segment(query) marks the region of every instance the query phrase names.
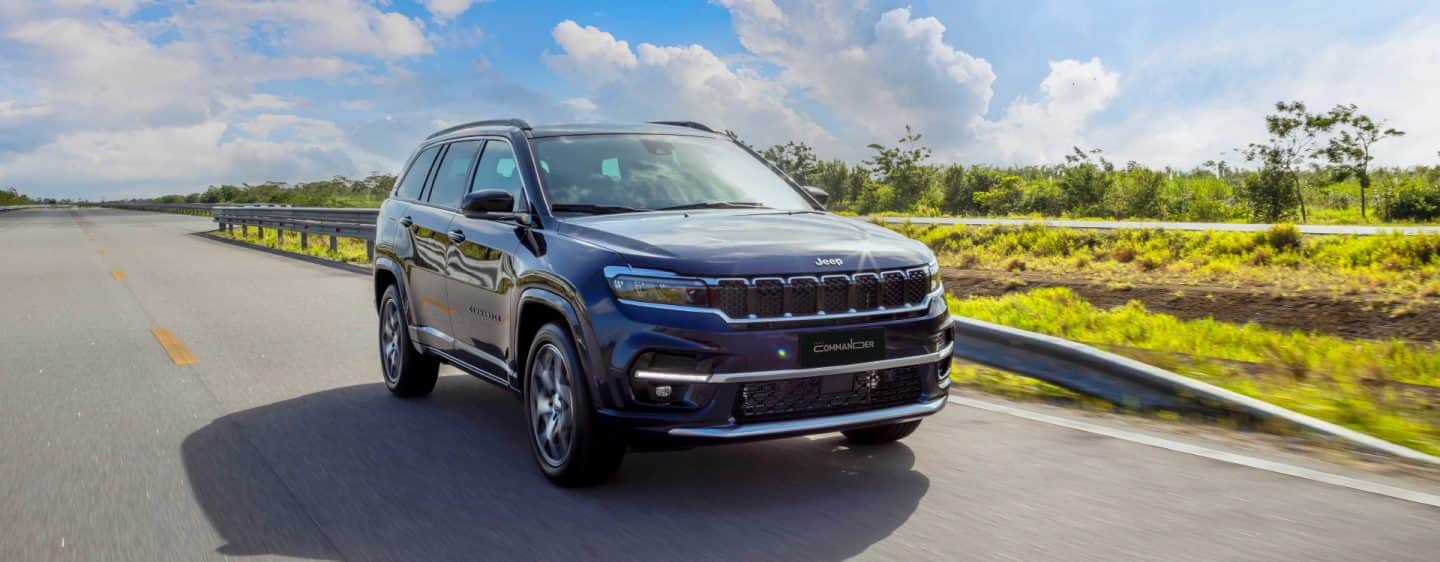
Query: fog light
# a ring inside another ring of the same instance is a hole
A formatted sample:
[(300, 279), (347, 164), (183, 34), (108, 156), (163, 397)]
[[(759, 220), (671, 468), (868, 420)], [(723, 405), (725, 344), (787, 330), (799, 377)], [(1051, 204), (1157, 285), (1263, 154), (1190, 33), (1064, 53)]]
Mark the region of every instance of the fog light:
[(672, 394), (672, 387), (668, 385), (655, 386), (654, 390), (655, 396), (660, 399), (669, 399)]

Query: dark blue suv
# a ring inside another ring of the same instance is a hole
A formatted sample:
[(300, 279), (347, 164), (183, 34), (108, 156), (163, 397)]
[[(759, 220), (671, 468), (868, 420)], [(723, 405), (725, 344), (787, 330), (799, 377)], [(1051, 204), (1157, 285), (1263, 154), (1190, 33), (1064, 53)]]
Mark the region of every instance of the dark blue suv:
[(399, 397), (423, 396), (432, 390), (442, 361), (522, 396), (533, 456), (546, 476), (562, 486), (594, 484), (614, 474), (626, 450), (683, 447), (839, 431), (855, 444), (887, 443), (904, 437), (945, 405), (953, 336), (934, 255), (925, 246), (881, 227), (824, 211), (826, 192), (797, 184), (746, 147), (695, 122), (533, 127), (518, 119), (473, 122), (436, 132), (418, 147), (379, 216), (373, 286), (380, 317), (379, 346), (386, 386)]

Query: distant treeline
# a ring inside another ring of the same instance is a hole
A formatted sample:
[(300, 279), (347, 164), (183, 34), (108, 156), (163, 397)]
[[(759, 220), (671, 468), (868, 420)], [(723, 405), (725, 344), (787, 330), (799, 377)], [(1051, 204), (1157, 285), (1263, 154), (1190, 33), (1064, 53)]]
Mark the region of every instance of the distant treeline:
[[(1266, 119), (1268, 139), (1235, 149), (1236, 162), (1209, 161), (1194, 169), (1150, 168), (1136, 162), (1118, 164), (1106, 159), (1101, 150), (1076, 148), (1060, 164), (1037, 166), (996, 166), (934, 163), (920, 133), (910, 130), (893, 145), (870, 144), (871, 157), (859, 163), (821, 159), (804, 143), (792, 142), (756, 150), (799, 183), (820, 187), (831, 193), (830, 209), (861, 214), (896, 213), (927, 215), (1040, 216), (1198, 221), (1292, 221), (1348, 223), (1374, 221), (1433, 221), (1440, 217), (1440, 166), (1372, 168), (1376, 144), (1404, 133), (1363, 115), (1352, 105), (1341, 105), (1321, 113), (1311, 113), (1302, 102), (1280, 102)], [(377, 174), (357, 180), (337, 176), (329, 180), (295, 184), (269, 182), (257, 185), (216, 185), (199, 194), (165, 196), (156, 201), (175, 203), (276, 203), (303, 206), (378, 206), (394, 184), (395, 176)]]
[(375, 174), (362, 179), (350, 179), (339, 175), (331, 179), (294, 184), (282, 182), (270, 182), (254, 185), (230, 185), (212, 186), (203, 192), (186, 195), (167, 195), (151, 201), (162, 203), (271, 203), (313, 207), (376, 207), (390, 192), (396, 180), (395, 175)]
[(20, 193), (14, 188), (0, 189), (0, 206), (9, 206), (35, 204), (36, 202), (30, 198)]
[(831, 193), (830, 209), (865, 214), (890, 212), (926, 215), (1022, 215), (1210, 221), (1252, 220), (1259, 221), (1363, 222), (1376, 218), (1392, 221), (1430, 221), (1440, 217), (1440, 166), (1371, 168), (1377, 143), (1404, 133), (1359, 113), (1355, 105), (1341, 105), (1322, 113), (1310, 113), (1302, 102), (1280, 102), (1266, 119), (1268, 139), (1234, 150), (1246, 167), (1211, 160), (1194, 169), (1150, 168), (1133, 161), (1120, 166), (1106, 159), (1101, 150), (1074, 148), (1061, 165), (1003, 167), (930, 163), (931, 153), (920, 134), (910, 130), (892, 146), (871, 144), (872, 157), (859, 164), (819, 159), (809, 145), (792, 142), (758, 151), (799, 183), (820, 187)]

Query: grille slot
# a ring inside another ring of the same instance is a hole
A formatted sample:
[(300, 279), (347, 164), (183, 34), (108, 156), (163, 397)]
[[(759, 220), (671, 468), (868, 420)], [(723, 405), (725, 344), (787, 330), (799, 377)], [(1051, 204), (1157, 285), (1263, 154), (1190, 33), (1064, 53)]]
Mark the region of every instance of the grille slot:
[(841, 414), (900, 405), (917, 401), (921, 394), (921, 374), (918, 366), (853, 373), (848, 391), (823, 392), (825, 377), (814, 377), (742, 384), (735, 414), (738, 420), (744, 422), (774, 421)]
[(762, 317), (780, 316), (785, 312), (784, 299), (785, 285), (781, 279), (759, 279), (754, 282), (754, 289), (756, 300), (756, 315)]
[(854, 275), (855, 295), (855, 308), (858, 310), (867, 310), (879, 307), (879, 279), (878, 275), (871, 273), (864, 273)]
[(829, 313), (844, 312), (848, 310), (851, 284), (849, 278), (840, 276), (828, 276), (823, 279), (824, 286), (823, 295), (823, 311)]
[(748, 285), (742, 280), (720, 280), (716, 286), (717, 304), (718, 308), (728, 316), (735, 318), (745, 317), (748, 313)]
[(881, 305), (887, 307), (894, 307), (899, 306), (904, 303), (906, 278), (903, 273), (896, 271), (890, 271), (883, 274), (881, 282)]
[(908, 272), (905, 291), (905, 303), (919, 303), (928, 292), (930, 287), (930, 280), (928, 272), (923, 269), (913, 269)]
[(817, 310), (818, 286), (816, 280), (809, 278), (793, 278), (790, 284), (791, 299), (788, 312), (799, 315), (807, 315), (814, 314)]

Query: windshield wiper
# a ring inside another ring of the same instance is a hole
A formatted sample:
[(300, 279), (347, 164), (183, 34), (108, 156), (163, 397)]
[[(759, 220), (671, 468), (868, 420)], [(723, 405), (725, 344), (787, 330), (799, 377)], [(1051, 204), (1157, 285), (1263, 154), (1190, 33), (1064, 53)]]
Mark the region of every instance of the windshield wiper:
[(761, 203), (749, 202), (729, 202), (715, 201), (680, 205), (658, 208), (654, 210), (661, 211), (699, 209), (738, 209), (761, 208), (768, 208)]
[(609, 214), (639, 212), (647, 211), (650, 209), (642, 209), (623, 206), (587, 204), (578, 204), (560, 203), (551, 205), (552, 212), (571, 212), (597, 214)]

